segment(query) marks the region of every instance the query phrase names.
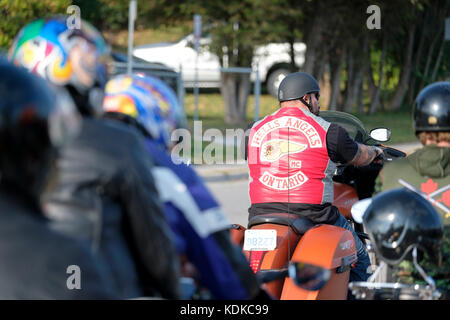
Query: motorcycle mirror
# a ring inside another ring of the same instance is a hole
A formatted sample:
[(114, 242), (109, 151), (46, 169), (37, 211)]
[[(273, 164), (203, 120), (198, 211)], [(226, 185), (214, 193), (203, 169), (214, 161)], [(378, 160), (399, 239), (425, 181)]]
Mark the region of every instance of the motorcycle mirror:
[(390, 129), (382, 127), (378, 128), (376, 128), (371, 130), (369, 135), (370, 135), (371, 138), (378, 141), (383, 142), (389, 141), (391, 134), (391, 133)]
[(313, 265), (300, 262), (291, 262), (288, 267), (288, 271), (289, 277), (293, 279), (294, 283), (301, 288), (309, 291), (313, 291), (320, 290), (327, 282), (330, 278), (331, 274), (331, 270), (315, 265)]
[(367, 198), (354, 203), (351, 208), (351, 212), (353, 220), (356, 222), (361, 224), (363, 221), (363, 217), (366, 210), (370, 204), (371, 204), (372, 200), (371, 198)]

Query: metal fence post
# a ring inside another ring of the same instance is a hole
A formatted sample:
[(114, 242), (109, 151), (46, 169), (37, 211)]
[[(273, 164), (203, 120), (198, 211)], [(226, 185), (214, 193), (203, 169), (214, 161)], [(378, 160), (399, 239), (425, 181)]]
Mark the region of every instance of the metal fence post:
[(128, 34), (128, 57), (127, 74), (131, 75), (132, 71), (133, 60), (132, 56), (133, 48), (134, 26), (135, 21), (137, 13), (137, 1), (135, 0), (130, 0), (129, 5), (129, 13)]
[(185, 91), (183, 82), (182, 71), (182, 65), (180, 64), (179, 68), (179, 72), (177, 75), (177, 95), (179, 102), (180, 105), (185, 112), (184, 97)]
[(199, 90), (198, 85), (198, 52), (196, 53), (195, 64), (194, 85), (194, 103), (195, 107), (194, 114), (194, 121), (198, 121), (199, 118), (198, 101)]
[(255, 121), (259, 120), (259, 116), (260, 112), (259, 111), (261, 86), (260, 82), (259, 69), (259, 65), (257, 62), (256, 67), (256, 77), (254, 85), (254, 97), (255, 101), (254, 108), (254, 121)]

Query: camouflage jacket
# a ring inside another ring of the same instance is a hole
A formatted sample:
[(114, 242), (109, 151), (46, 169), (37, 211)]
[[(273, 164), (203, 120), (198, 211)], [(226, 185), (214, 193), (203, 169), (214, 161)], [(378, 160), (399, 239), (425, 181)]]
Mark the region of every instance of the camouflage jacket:
[(390, 163), (386, 163), (382, 171), (380, 182), (382, 187), (377, 190), (382, 191), (403, 187), (406, 185), (400, 183), (399, 179), (401, 179), (409, 185), (414, 187), (427, 195), (429, 199), (440, 214), (444, 225), (450, 226), (450, 148), (437, 147), (436, 145), (430, 145), (422, 148), (409, 155), (408, 157), (396, 160)]

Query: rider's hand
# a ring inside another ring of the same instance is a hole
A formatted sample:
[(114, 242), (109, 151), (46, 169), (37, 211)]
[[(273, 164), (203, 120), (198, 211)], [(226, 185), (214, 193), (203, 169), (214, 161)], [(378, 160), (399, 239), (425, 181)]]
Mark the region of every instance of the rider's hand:
[(378, 147), (374, 147), (376, 152), (377, 152), (377, 156), (374, 158), (373, 163), (378, 164), (383, 164), (384, 160), (384, 153), (382, 149)]

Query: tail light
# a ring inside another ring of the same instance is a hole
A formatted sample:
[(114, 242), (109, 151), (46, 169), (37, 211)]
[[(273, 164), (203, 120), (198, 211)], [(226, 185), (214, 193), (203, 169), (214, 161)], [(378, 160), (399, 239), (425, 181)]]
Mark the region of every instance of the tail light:
[(259, 269), (264, 255), (265, 251), (250, 251), (249, 260), (250, 266), (254, 273), (256, 273)]

